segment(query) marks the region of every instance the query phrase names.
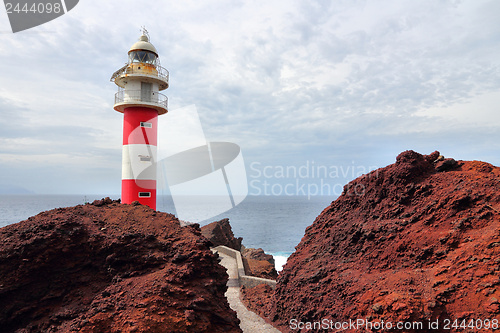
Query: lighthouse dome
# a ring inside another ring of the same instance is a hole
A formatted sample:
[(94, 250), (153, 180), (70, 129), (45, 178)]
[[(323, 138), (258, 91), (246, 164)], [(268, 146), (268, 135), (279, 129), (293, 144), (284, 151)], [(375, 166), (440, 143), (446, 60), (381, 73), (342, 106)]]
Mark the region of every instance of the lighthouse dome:
[(152, 64), (156, 66), (157, 62), (158, 54), (156, 48), (149, 42), (149, 38), (146, 34), (142, 34), (137, 42), (133, 44), (128, 53), (129, 59), (129, 64), (136, 63), (143, 63)]
[(155, 47), (149, 42), (149, 37), (144, 34), (140, 36), (138, 41), (132, 45), (132, 46), (129, 51), (129, 52), (136, 51), (148, 51), (153, 52), (158, 57), (158, 53)]

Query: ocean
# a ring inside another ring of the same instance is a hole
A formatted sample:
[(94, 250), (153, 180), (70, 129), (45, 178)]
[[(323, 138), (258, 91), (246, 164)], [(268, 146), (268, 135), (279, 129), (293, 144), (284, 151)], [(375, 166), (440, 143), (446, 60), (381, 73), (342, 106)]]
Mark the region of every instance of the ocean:
[[(335, 198), (324, 196), (313, 196), (309, 198), (305, 196), (248, 196), (245, 200), (230, 210), (206, 220), (199, 222), (201, 226), (224, 218), (229, 218), (232, 229), (236, 237), (243, 237), (243, 246), (253, 248), (262, 248), (265, 252), (274, 256), (276, 263), (276, 267), (279, 271), (288, 257), (292, 253), (304, 234), (305, 228), (311, 224), (314, 220)], [(61, 207), (67, 207), (81, 204), (105, 197), (105, 195), (0, 195), (0, 227), (24, 220), (43, 211)], [(167, 196), (160, 196), (157, 201), (157, 210), (171, 213), (175, 213), (172, 200)], [(193, 209), (204, 209), (198, 206), (193, 206)], [(119, 196), (109, 196), (116, 200)]]

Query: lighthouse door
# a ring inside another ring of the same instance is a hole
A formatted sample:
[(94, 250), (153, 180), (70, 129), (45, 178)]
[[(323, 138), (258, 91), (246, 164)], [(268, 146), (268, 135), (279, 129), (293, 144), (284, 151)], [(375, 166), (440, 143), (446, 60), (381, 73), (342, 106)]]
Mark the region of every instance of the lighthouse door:
[(152, 83), (141, 82), (141, 100), (145, 102), (151, 102), (152, 100), (151, 95), (152, 97)]

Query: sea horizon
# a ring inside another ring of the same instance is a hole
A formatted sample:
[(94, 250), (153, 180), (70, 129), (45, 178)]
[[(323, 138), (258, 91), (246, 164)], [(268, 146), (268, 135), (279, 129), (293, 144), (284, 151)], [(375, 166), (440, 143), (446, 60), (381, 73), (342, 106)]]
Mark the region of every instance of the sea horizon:
[[(302, 196), (259, 196), (249, 195), (242, 203), (229, 210), (198, 223), (202, 226), (225, 218), (229, 219), (235, 237), (242, 237), (244, 246), (248, 248), (262, 248), (266, 253), (275, 256), (276, 268), (280, 269), (287, 259), (294, 251), (304, 233), (306, 227), (312, 224), (317, 215), (335, 199), (327, 196), (316, 196), (312, 197)], [(58, 208), (70, 207), (108, 197), (114, 200), (119, 199), (119, 195), (94, 194), (0, 194), (0, 227), (20, 222), (45, 211)], [(157, 211), (175, 214), (175, 210), (171, 196), (167, 195), (159, 195), (157, 202)], [(205, 209), (193, 202), (193, 210)]]

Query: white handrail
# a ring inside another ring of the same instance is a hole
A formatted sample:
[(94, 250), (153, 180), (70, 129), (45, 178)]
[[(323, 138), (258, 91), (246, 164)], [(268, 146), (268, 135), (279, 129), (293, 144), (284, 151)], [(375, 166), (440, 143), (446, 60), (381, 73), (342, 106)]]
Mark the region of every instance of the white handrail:
[(134, 67), (129, 67), (129, 64), (127, 64), (121, 68), (113, 73), (110, 79), (111, 82), (113, 82), (120, 76), (124, 74), (142, 74), (150, 76), (153, 75), (158, 77), (164, 81), (168, 83), (169, 81), (169, 74), (168, 70), (161, 66), (158, 65), (154, 67), (157, 71), (157, 75), (152, 74), (152, 72), (144, 73), (145, 72), (139, 69), (135, 69)]
[(168, 107), (168, 97), (159, 92), (153, 91), (131, 90), (119, 90), (115, 95), (115, 104), (121, 103), (132, 102), (142, 102), (156, 104), (163, 107), (167, 109)]

